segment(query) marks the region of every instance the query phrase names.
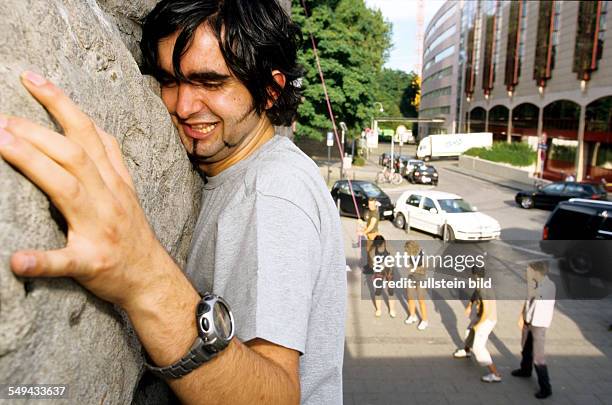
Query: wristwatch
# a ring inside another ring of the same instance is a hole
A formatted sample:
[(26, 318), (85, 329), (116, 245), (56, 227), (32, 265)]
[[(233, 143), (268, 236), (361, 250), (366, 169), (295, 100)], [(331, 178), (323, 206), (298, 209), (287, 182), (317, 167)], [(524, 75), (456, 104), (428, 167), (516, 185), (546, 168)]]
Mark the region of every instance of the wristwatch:
[(145, 365), (154, 375), (166, 379), (174, 379), (182, 377), (186, 375), (214, 357), (228, 346), (235, 333), (234, 317), (226, 301), (221, 297), (211, 293), (205, 293), (196, 308), (196, 324), (198, 331), (198, 336), (189, 350), (187, 354), (175, 363), (165, 367), (155, 367), (145, 361)]

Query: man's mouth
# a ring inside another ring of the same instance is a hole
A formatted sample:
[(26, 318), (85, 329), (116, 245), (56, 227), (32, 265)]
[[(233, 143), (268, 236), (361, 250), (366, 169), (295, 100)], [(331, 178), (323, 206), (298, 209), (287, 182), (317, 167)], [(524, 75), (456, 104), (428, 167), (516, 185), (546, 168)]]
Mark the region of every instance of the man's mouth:
[(192, 125), (186, 124), (182, 124), (185, 134), (191, 138), (197, 139), (201, 140), (207, 138), (215, 129), (219, 125), (218, 121), (213, 123), (209, 123), (193, 124)]

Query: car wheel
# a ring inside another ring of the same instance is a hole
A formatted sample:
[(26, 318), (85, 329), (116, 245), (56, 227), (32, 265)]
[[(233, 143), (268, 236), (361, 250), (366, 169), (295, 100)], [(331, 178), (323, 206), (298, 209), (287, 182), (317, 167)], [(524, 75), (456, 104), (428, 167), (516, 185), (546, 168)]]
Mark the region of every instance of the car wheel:
[(577, 252), (578, 253), (568, 255), (566, 258), (566, 265), (569, 270), (575, 274), (581, 276), (586, 276), (590, 274), (593, 270), (593, 263), (592, 259), (588, 254)]
[(447, 225), (446, 224), (443, 228), (442, 237), (443, 240), (447, 242), (451, 242), (455, 240), (455, 236), (451, 226)]
[(405, 229), (406, 223), (405, 218), (402, 213), (398, 213), (395, 217), (393, 222), (394, 226), (400, 229)]
[(525, 209), (529, 209), (533, 207), (533, 199), (530, 197), (522, 197), (520, 201), (520, 203), (521, 207)]

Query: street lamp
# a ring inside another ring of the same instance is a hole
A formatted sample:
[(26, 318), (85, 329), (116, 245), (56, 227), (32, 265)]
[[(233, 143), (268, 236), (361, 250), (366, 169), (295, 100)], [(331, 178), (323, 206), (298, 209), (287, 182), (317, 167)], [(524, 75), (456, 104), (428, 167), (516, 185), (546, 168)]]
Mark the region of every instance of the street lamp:
[(344, 157), (345, 137), (345, 133), (348, 132), (347, 126), (346, 126), (345, 122), (341, 122), (339, 123), (341, 130), (341, 149), (340, 147), (341, 153), (341, 168), (340, 179), (343, 179), (344, 171)]
[[(378, 136), (377, 133), (375, 126), (376, 123), (374, 114), (372, 115), (371, 126), (371, 131)], [(379, 112), (382, 113), (384, 112), (383, 104), (380, 102), (377, 101), (372, 104), (376, 107), (376, 105), (380, 105)], [(369, 158), (369, 147), (366, 147), (367, 155), (368, 160)]]

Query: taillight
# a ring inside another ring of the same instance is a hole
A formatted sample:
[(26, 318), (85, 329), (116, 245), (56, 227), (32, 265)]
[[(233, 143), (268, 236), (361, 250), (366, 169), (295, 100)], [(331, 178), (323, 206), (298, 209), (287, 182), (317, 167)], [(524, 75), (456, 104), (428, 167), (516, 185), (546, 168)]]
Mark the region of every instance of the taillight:
[(548, 240), (549, 232), (548, 226), (545, 226), (543, 229), (542, 239), (544, 240)]
[(602, 197), (598, 194), (594, 194), (589, 198), (594, 199), (599, 199)]

